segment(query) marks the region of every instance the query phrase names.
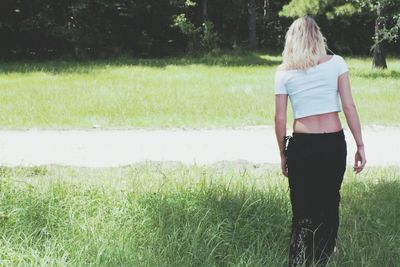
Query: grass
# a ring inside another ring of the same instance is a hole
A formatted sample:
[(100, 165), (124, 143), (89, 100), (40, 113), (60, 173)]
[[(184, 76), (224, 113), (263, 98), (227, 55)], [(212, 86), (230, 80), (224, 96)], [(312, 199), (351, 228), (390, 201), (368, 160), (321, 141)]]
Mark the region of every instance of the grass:
[[(235, 164), (220, 164), (201, 166), (194, 165), (145, 163), (118, 168), (93, 169), (53, 166), (0, 168), (0, 265), (108, 266), (287, 266), (287, 259), (291, 211), (286, 178), (280, 175), (276, 166)], [(332, 260), (329, 266), (396, 266), (400, 257), (400, 225), (399, 221), (400, 189), (400, 167), (367, 168), (358, 177), (347, 169), (342, 189), (341, 216), (338, 245), (340, 250), (340, 256)]]
[[(207, 55), (195, 58), (181, 57), (154, 59), (142, 59), (122, 58), (110, 60), (96, 60), (80, 62), (71, 60), (0, 62), (0, 128), (90, 128), (95, 125), (102, 128), (123, 128), (146, 127), (164, 128), (173, 127), (233, 127), (247, 125), (272, 125), (274, 109), (273, 78), (276, 67), (282, 59), (277, 55), (254, 53), (223, 53), (219, 55)], [(370, 57), (344, 57), (349, 65), (353, 93), (362, 124), (400, 125), (400, 90), (399, 86), (400, 68), (400, 59), (391, 55), (387, 59), (389, 70), (372, 70)], [(290, 107), (288, 121), (292, 119)], [(343, 111), (340, 116), (344, 121)]]

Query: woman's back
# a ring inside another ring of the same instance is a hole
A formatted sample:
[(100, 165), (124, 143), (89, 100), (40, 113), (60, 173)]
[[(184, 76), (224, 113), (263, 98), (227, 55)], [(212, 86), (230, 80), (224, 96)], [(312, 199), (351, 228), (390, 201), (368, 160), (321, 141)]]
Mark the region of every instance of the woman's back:
[(324, 114), (310, 116), (303, 118), (295, 119), (293, 123), (293, 131), (301, 133), (322, 133), (335, 132), (341, 130), (342, 126), (337, 112), (332, 112)]
[(338, 55), (324, 55), (318, 62), (318, 64), (306, 70), (284, 70), (279, 66), (275, 78), (275, 94), (281, 94), (289, 96), (294, 117), (293, 128), (295, 132), (310, 132), (308, 133), (333, 132), (343, 129), (342, 128), (338, 114), (341, 110), (339, 102), (339, 93), (338, 82), (339, 76), (348, 71), (347, 65), (342, 57)]

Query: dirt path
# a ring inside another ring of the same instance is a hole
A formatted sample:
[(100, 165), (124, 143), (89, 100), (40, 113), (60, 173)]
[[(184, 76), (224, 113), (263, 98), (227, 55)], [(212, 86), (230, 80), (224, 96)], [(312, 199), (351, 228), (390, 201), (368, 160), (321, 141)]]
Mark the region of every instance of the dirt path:
[[(179, 161), (189, 164), (206, 164), (224, 160), (233, 161), (241, 160), (256, 163), (267, 163), (278, 164), (280, 160), (273, 127), (269, 126), (255, 126), (251, 127), (211, 129), (166, 129), (108, 130), (29, 130), (25, 131), (5, 130), (0, 130), (0, 164), (11, 166), (20, 165), (27, 166), (31, 165), (54, 164), (96, 167), (105, 167), (123, 165), (149, 160), (160, 161)], [(400, 149), (400, 127), (367, 126), (363, 128), (363, 135), (366, 146), (367, 160), (369, 166), (400, 164), (400, 158), (396, 154)], [(354, 141), (350, 131), (346, 127), (345, 132), (348, 148), (347, 164), (353, 164), (355, 149)], [(287, 132), (291, 134), (291, 128)]]

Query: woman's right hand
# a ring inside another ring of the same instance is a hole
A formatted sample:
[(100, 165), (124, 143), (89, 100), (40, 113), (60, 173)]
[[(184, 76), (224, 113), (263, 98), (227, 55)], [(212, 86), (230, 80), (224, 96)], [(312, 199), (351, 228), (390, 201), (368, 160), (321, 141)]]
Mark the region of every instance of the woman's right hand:
[(282, 174), (286, 177), (288, 177), (287, 159), (287, 157), (285, 156), (281, 156), (281, 170)]
[(355, 154), (355, 158), (354, 165), (353, 169), (356, 173), (357, 174), (362, 171), (367, 161), (366, 162), (365, 150), (364, 152), (364, 147), (359, 147), (356, 152)]

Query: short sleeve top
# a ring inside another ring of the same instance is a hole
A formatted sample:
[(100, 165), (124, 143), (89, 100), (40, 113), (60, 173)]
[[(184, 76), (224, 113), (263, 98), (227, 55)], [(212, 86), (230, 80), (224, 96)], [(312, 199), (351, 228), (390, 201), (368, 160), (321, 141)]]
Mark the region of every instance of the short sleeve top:
[(342, 74), (348, 71), (348, 67), (342, 56), (334, 54), (329, 60), (304, 70), (297, 69), (293, 70), (276, 70), (275, 75), (274, 86), (275, 94), (286, 94), (289, 96), (293, 112), (294, 118), (300, 118), (308, 116), (320, 114), (337, 111), (341, 111), (339, 100), (338, 83), (338, 77)]

